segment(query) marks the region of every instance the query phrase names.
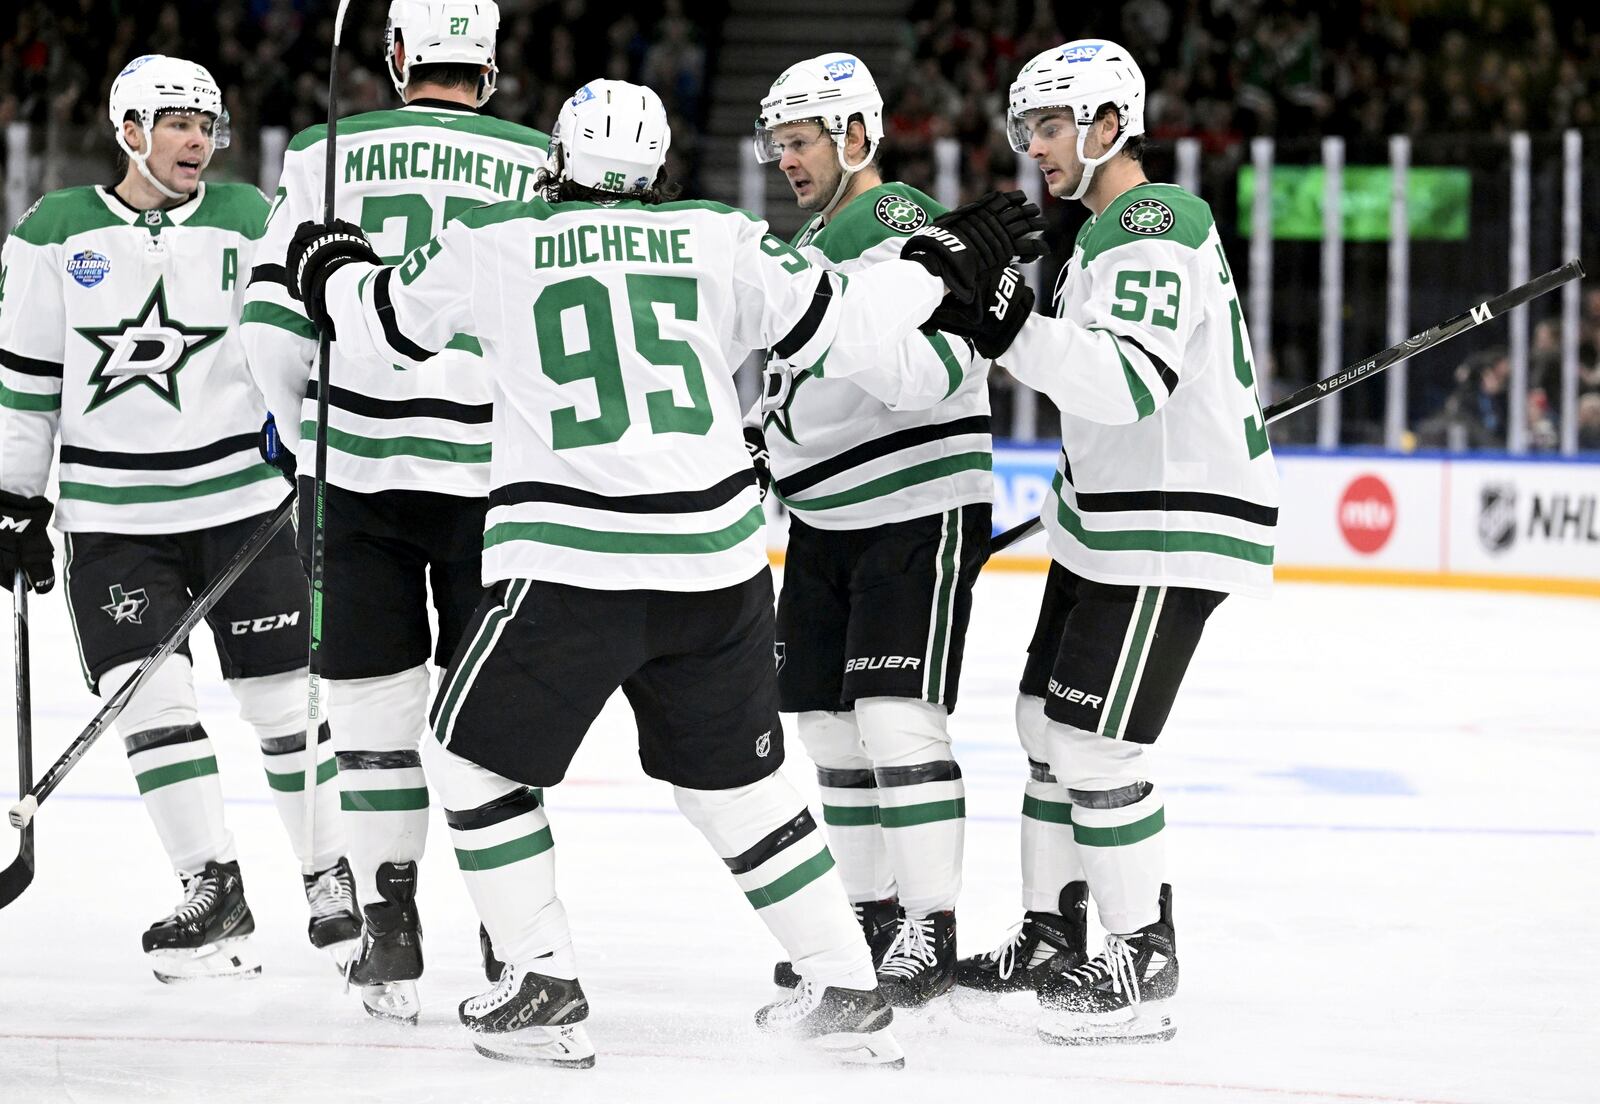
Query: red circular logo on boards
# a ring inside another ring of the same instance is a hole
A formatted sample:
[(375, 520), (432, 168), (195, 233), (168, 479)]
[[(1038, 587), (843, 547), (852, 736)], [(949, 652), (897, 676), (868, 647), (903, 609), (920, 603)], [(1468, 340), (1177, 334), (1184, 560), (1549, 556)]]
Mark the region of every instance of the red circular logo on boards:
[(1396, 510), (1393, 496), (1387, 485), (1380, 477), (1368, 474), (1357, 477), (1345, 490), (1338, 505), (1338, 524), (1347, 543), (1357, 552), (1370, 555), (1380, 550), (1389, 540), (1395, 524)]

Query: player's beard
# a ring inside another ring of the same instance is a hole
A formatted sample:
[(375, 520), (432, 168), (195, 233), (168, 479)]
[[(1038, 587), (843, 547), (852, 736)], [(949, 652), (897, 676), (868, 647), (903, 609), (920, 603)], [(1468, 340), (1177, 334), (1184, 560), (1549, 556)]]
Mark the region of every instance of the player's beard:
[(797, 197), (797, 204), (801, 210), (811, 214), (818, 213), (828, 206), (841, 183), (843, 172), (835, 158), (828, 162), (826, 172), (812, 175), (812, 191), (810, 196), (802, 198)]

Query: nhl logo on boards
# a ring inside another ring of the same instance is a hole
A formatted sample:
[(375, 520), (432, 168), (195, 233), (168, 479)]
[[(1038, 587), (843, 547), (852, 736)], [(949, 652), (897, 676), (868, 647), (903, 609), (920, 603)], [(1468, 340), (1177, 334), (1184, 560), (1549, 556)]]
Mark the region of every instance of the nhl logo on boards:
[(109, 274), (111, 263), (109, 258), (92, 250), (85, 250), (68, 258), (65, 271), (82, 287), (91, 288), (97, 285)]
[(1157, 235), (1165, 232), (1173, 226), (1175, 219), (1172, 210), (1158, 199), (1142, 199), (1130, 205), (1123, 213), (1120, 220), (1121, 226), (1130, 233), (1142, 235)]
[(1480, 512), (1478, 522), (1478, 536), (1485, 550), (1492, 554), (1501, 554), (1510, 549), (1516, 538), (1517, 520), (1516, 515), (1517, 497), (1515, 485), (1507, 483), (1484, 484), (1480, 491)]
[(890, 228), (903, 233), (912, 233), (927, 223), (927, 212), (918, 204), (903, 196), (891, 194), (880, 199), (875, 209), (876, 217)]

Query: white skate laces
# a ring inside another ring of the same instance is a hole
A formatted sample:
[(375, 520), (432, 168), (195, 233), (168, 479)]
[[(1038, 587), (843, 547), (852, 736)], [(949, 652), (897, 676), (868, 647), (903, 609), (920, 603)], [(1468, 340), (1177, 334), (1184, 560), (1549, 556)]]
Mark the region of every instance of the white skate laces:
[(767, 1014), (765, 1024), (770, 1029), (785, 1029), (794, 1027), (805, 1019), (820, 1005), (824, 989), (811, 980), (802, 977), (798, 985), (788, 999), (773, 1006)]
[[(1012, 926), (999, 947), (984, 954), (985, 958), (996, 964), (997, 972), (1000, 979), (1005, 980), (1011, 977), (1017, 965), (1016, 957), (1026, 938), (1028, 923), (1026, 919)], [(1033, 965), (1038, 959), (1037, 948), (1032, 960), (1028, 965)]]
[(185, 884), (185, 898), (166, 919), (181, 925), (186, 924), (202, 916), (215, 907), (221, 887), (219, 879), (207, 879), (203, 873), (191, 877)]
[(937, 953), (932, 941), (934, 922), (932, 918), (913, 918), (908, 916), (903, 919), (878, 971), (878, 975), (896, 978), (912, 978), (922, 971), (937, 965)]
[(499, 981), (489, 991), (467, 1000), (464, 1009), (466, 1014), (476, 1017), (481, 1017), (497, 1009), (511, 999), (520, 991), (523, 973), (520, 968), (508, 963), (503, 966)]
[(1133, 946), (1125, 937), (1108, 933), (1104, 951), (1084, 965), (1070, 972), (1067, 977), (1084, 989), (1092, 988), (1103, 980), (1109, 980), (1113, 991), (1126, 997), (1129, 1004), (1139, 1004), (1142, 999), (1140, 979)]
[(339, 876), (341, 868), (337, 865), (320, 873), (305, 889), (313, 920), (321, 920), (340, 915), (357, 912), (354, 896), (349, 883)]

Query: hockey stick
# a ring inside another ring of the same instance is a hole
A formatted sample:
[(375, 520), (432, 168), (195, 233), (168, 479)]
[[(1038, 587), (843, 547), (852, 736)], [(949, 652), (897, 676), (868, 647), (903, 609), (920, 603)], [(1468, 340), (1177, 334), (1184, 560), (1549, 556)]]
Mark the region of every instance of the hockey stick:
[[(42, 803), (119, 715), (152, 674), (182, 643), (249, 566), (288, 520), (294, 508), (295, 496), (292, 492), (257, 528), (222, 570), (193, 601), (185, 613), (129, 678), (104, 704), (92, 720), (45, 773), (9, 811), (8, 816), (13, 827), (26, 828)], [(0, 907), (12, 900), (21, 889), (12, 892), (5, 880), (10, 874), (9, 870), (0, 875)]]
[[(310, 569), (310, 628), (307, 668), (307, 719), (304, 746), (304, 801), (302, 875), (315, 877), (315, 813), (317, 780), (318, 738), (325, 715), (322, 679), (322, 641), (323, 595), (325, 580), (325, 511), (327, 480), (327, 432), (329, 416), (331, 338), (326, 328), (319, 334), (316, 419)], [(340, 0), (336, 13), (330, 57), (324, 172), (324, 224), (333, 222), (335, 210), (335, 184), (338, 113), (337, 87), (342, 29), (350, 0)]]
[[(29, 653), (29, 632), (27, 602), (28, 585), (24, 571), (18, 566), (13, 579), (17, 742), (18, 746), (18, 795), (28, 792), (32, 782), (31, 683)], [(30, 822), (22, 826), (18, 856), (0, 875), (0, 908), (5, 907), (30, 885), (34, 876), (34, 827)]]
[[(1561, 266), (1487, 301), (1323, 379), (1314, 382), (1264, 409), (1264, 422), (1269, 424), (1295, 413), (1330, 395), (1338, 392), (1430, 348), (1434, 347), (1586, 274), (1580, 259), (1574, 259)], [(1043, 528), (1042, 520), (1035, 518), (1004, 531), (992, 540), (990, 555), (999, 552)]]

